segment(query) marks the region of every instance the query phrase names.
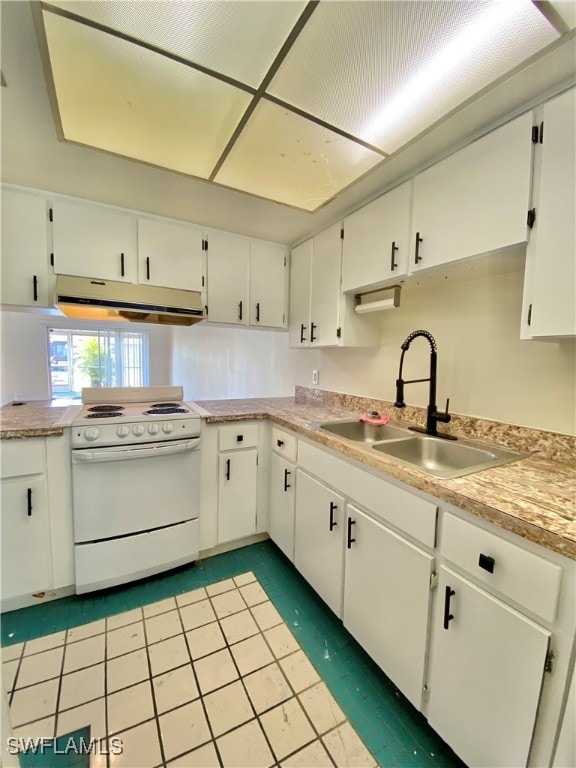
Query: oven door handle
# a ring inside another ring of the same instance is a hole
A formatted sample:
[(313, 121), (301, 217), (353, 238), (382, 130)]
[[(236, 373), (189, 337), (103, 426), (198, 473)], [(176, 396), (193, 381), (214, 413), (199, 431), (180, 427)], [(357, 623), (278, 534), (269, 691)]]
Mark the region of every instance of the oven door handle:
[(185, 452), (197, 449), (200, 445), (200, 438), (190, 440), (180, 440), (169, 443), (149, 444), (142, 446), (110, 447), (92, 450), (88, 449), (76, 449), (72, 451), (72, 463), (89, 462), (99, 462), (148, 458)]

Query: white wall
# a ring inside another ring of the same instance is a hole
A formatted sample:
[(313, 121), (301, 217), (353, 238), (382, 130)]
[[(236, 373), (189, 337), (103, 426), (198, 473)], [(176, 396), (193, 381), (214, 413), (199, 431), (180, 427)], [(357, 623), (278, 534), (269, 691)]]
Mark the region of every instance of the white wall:
[[(50, 398), (48, 356), (47, 329), (55, 327), (80, 328), (100, 328), (115, 327), (110, 324), (72, 320), (58, 316), (24, 312), (11, 312), (1, 311), (0, 318), (2, 333), (0, 389), (2, 404), (15, 400), (46, 400)], [(149, 339), (150, 385), (165, 385), (170, 383), (171, 329), (152, 325), (132, 324), (131, 329), (148, 331)]]

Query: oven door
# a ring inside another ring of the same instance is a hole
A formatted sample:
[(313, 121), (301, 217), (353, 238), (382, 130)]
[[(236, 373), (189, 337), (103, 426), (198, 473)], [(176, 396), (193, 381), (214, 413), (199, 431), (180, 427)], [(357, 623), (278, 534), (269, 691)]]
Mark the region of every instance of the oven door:
[(196, 439), (88, 449), (76, 449), (72, 451), (73, 500), (74, 518), (74, 539), (76, 543), (90, 542), (152, 530), (197, 518), (199, 505), (200, 438)]

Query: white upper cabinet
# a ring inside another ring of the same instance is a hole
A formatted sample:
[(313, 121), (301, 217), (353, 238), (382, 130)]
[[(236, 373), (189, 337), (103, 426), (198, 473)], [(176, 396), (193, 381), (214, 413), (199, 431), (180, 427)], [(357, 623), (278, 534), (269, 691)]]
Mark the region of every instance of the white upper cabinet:
[(527, 113), (484, 136), (414, 177), (413, 209), (409, 271), (416, 272), (440, 265), (495, 251), (526, 242), (528, 238), (527, 218), (530, 207), (532, 152), (532, 114)]
[(527, 261), (522, 334), (523, 338), (556, 338), (576, 336), (576, 91), (572, 89), (545, 104), (543, 110), (543, 130), (536, 148), (535, 219), (527, 252)]
[(207, 292), (208, 300), (208, 319), (213, 322), (247, 325), (249, 316), (248, 295), (248, 276), (250, 252), (250, 244), (248, 240), (222, 233), (211, 233), (208, 238), (207, 277), (208, 288)]
[(53, 215), (54, 268), (56, 273), (136, 283), (137, 279), (136, 252), (137, 235), (136, 230), (136, 218), (127, 213), (91, 204), (57, 201), (52, 205)]
[(284, 328), (286, 324), (287, 298), (287, 252), (286, 247), (254, 241), (250, 245), (249, 284), (249, 321), (250, 325)]
[(46, 200), (39, 196), (9, 189), (2, 189), (2, 235), (1, 304), (6, 305), (17, 305), (35, 307), (47, 307), (50, 303), (48, 256), (48, 225)]
[(291, 347), (310, 347), (311, 280), (312, 272), (313, 240), (310, 239), (293, 249), (291, 254), (290, 277), (290, 309), (289, 332), (289, 343)]
[(342, 290), (347, 291), (374, 287), (394, 281), (397, 277), (405, 275), (407, 271), (410, 236), (410, 226), (412, 182), (406, 182), (370, 203), (346, 218), (344, 222), (344, 235), (342, 265)]
[(310, 337), (311, 346), (337, 346), (339, 337), (339, 321), (342, 241), (340, 224), (336, 224), (314, 237), (313, 262), (311, 284), (311, 292)]
[(203, 263), (203, 238), (201, 230), (186, 226), (154, 219), (138, 218), (138, 282), (170, 288), (198, 291), (202, 291)]

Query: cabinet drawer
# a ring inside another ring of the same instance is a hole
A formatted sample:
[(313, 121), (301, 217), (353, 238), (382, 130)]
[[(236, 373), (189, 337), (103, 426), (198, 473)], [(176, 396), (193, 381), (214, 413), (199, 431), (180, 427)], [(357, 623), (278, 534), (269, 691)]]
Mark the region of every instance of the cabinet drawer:
[(272, 449), (277, 453), (284, 456), (293, 463), (295, 463), (297, 458), (297, 440), (296, 436), (274, 427), (272, 429)]
[(556, 614), (562, 571), (561, 567), (538, 556), (489, 532), (446, 512), (443, 519), (441, 546), (443, 556), (472, 575), (479, 581), (492, 587), (547, 621), (552, 622)]
[(257, 447), (258, 443), (258, 426), (255, 424), (248, 424), (240, 422), (229, 425), (219, 427), (218, 438), (219, 450), (229, 450), (252, 447)]
[(45, 468), (44, 457), (44, 442), (43, 438), (33, 439), (20, 439), (3, 441), (0, 448), (1, 452), (1, 477), (5, 478), (38, 474), (42, 474)]

